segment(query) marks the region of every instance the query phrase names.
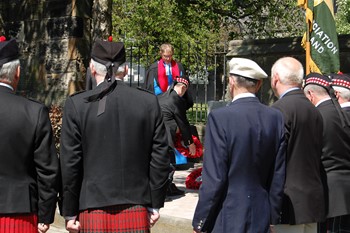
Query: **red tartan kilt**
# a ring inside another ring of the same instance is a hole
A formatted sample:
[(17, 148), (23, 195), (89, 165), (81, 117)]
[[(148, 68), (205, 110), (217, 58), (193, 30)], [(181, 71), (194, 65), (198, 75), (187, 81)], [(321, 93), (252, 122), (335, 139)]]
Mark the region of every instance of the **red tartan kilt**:
[(79, 220), (81, 227), (80, 233), (98, 233), (102, 232), (107, 233), (123, 233), (129, 232), (148, 233), (150, 232), (149, 227), (148, 213), (146, 207), (138, 205), (117, 205), (96, 209), (91, 209), (83, 211), (79, 215)]
[(30, 213), (32, 214), (0, 214), (0, 233), (38, 233), (38, 229), (37, 227), (38, 223), (38, 219), (36, 214)]

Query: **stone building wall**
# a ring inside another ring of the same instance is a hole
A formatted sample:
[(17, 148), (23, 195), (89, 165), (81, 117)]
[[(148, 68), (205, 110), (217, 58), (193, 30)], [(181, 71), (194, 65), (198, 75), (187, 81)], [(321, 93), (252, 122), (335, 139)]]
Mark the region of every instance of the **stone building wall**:
[(111, 18), (110, 13), (112, 0), (2, 0), (0, 3), (0, 35), (4, 35), (8, 38), (16, 38), (19, 43), (21, 52), (21, 77), (18, 92), (22, 95), (36, 99), (43, 102), (47, 105), (55, 104), (62, 105), (67, 95), (83, 89), (85, 84), (85, 73), (90, 57), (91, 42), (97, 37), (103, 37), (107, 38), (111, 31)]
[[(263, 68), (266, 73), (270, 76), (271, 72), (271, 68), (275, 61), (280, 58), (286, 56), (292, 56), (299, 60), (305, 66), (305, 50), (301, 46), (301, 37), (294, 38), (271, 39), (261, 40), (232, 40), (229, 44), (229, 52), (226, 56), (228, 61), (233, 57), (242, 57), (251, 59), (255, 61)], [(340, 70), (344, 73), (350, 73), (350, 35), (339, 35), (338, 40), (339, 40), (340, 62)], [(258, 94), (262, 101), (266, 104), (270, 104), (276, 100), (270, 88), (270, 81), (266, 80)]]

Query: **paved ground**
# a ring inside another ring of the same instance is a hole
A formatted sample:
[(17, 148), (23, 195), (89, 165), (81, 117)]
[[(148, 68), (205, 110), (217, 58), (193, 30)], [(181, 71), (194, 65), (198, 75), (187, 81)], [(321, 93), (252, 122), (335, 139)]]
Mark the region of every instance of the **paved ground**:
[[(152, 233), (179, 233), (192, 232), (192, 228), (191, 223), (195, 208), (197, 203), (198, 197), (198, 190), (185, 189), (185, 181), (188, 174), (193, 170), (201, 166), (202, 165), (198, 163), (192, 164), (190, 162), (189, 166), (184, 166), (176, 171), (174, 177), (174, 182), (178, 187), (186, 192), (185, 196), (173, 197), (171, 201), (165, 202), (165, 206), (160, 211), (161, 217), (157, 224), (152, 228)], [(56, 218), (54, 224), (52, 224), (48, 233), (58, 233), (67, 232), (64, 228), (64, 221), (61, 216), (56, 215)]]

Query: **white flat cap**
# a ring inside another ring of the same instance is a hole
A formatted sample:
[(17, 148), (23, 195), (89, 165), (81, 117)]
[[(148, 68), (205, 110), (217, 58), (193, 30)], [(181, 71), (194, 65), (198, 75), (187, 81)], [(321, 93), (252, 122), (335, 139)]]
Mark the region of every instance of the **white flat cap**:
[(243, 58), (232, 58), (229, 63), (230, 70), (229, 73), (233, 75), (236, 75), (252, 79), (258, 80), (263, 79), (268, 77), (268, 76), (260, 66), (255, 62), (249, 59)]

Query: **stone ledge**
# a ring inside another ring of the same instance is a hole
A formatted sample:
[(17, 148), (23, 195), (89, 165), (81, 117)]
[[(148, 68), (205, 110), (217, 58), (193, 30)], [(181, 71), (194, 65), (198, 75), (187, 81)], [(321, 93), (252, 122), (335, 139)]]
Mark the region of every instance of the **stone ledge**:
[(182, 218), (165, 215), (161, 215), (160, 219), (159, 220), (153, 228), (151, 228), (151, 232), (154, 233), (177, 233), (192, 232), (193, 230), (192, 225), (192, 221), (189, 219)]

